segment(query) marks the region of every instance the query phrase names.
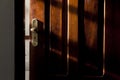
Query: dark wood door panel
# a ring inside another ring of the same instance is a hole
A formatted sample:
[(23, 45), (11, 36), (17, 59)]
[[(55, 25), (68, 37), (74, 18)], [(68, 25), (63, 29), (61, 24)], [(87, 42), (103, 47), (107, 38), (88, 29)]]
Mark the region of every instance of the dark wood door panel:
[[(104, 7), (100, 8), (101, 7), (103, 3), (97, 0), (91, 0), (87, 2), (83, 0), (70, 0), (69, 5), (67, 5), (67, 0), (49, 0), (46, 1), (42, 0), (31, 0), (31, 4), (30, 19), (31, 21), (34, 17), (35, 18), (39, 19), (37, 20), (43, 23), (43, 25), (39, 27), (43, 27), (43, 33), (39, 32), (38, 33), (39, 38), (38, 39), (38, 46), (34, 47), (31, 45), (30, 49), (31, 53), (30, 58), (30, 76), (31, 80), (38, 80), (43, 78), (41, 77), (49, 77), (50, 79), (54, 78), (57, 79), (64, 78), (65, 80), (69, 78), (72, 79), (73, 76), (74, 78), (84, 76), (88, 77), (90, 76), (94, 77), (98, 76), (102, 76), (103, 64), (102, 48), (103, 48), (102, 38), (103, 32), (102, 34), (103, 26), (102, 24), (103, 18), (102, 12), (103, 8)], [(77, 11), (76, 12), (72, 9), (76, 9)], [(98, 15), (101, 15), (102, 17), (98, 17)], [(50, 3), (45, 3), (48, 1), (49, 2)]]

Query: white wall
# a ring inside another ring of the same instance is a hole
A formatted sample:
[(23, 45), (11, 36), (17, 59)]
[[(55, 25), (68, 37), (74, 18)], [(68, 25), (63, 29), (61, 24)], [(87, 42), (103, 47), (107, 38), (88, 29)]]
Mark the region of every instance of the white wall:
[(14, 0), (0, 0), (0, 80), (14, 80)]

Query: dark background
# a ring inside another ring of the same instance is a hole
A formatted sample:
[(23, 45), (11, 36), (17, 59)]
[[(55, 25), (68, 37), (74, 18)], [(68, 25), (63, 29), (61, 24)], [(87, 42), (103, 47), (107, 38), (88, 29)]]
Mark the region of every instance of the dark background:
[(14, 0), (1, 0), (0, 3), (0, 80), (14, 80)]

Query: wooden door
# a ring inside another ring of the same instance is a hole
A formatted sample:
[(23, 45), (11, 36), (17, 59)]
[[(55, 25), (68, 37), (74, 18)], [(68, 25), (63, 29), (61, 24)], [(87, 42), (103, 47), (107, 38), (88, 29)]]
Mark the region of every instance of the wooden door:
[[(31, 30), (30, 51), (30, 80), (49, 80), (53, 79), (58, 80), (65, 80), (69, 79), (72, 80), (76, 80), (82, 78), (88, 79), (92, 78), (97, 79), (102, 77), (103, 75), (103, 4), (103, 0), (52, 0), (30, 0), (30, 26)], [(34, 29), (34, 24), (35, 26), (38, 25)]]

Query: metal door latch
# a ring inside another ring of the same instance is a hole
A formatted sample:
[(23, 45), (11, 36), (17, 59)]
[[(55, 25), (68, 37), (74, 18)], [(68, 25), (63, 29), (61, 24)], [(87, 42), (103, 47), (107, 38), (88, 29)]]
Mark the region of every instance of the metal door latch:
[(37, 33), (38, 29), (38, 20), (36, 18), (32, 20), (31, 27), (30, 32), (31, 30), (31, 42), (33, 46), (37, 46), (38, 44), (38, 31)]

